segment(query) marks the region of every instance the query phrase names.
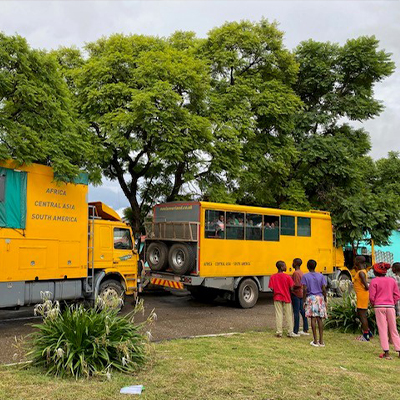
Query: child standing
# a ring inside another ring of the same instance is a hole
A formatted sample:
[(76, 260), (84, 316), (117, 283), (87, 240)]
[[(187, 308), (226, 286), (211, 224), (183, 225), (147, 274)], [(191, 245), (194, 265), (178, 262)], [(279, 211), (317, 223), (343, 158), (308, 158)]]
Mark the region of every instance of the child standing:
[(357, 313), (361, 322), (362, 326), (362, 336), (357, 337), (357, 340), (364, 341), (369, 341), (372, 336), (369, 329), (367, 315), (369, 299), (369, 288), (367, 280), (366, 267), (366, 261), (364, 256), (357, 256), (355, 259), (355, 270), (357, 271), (354, 277), (354, 283), (353, 285), (357, 300)]
[(395, 305), (400, 299), (400, 292), (394, 279), (385, 276), (391, 264), (386, 263), (378, 263), (373, 265), (373, 268), (376, 278), (371, 281), (369, 288), (369, 298), (372, 305), (374, 306), (380, 341), (384, 353), (379, 356), (380, 358), (391, 359), (389, 355), (389, 342), (388, 331), (395, 349), (400, 354), (400, 338), (397, 329), (396, 320)]
[(291, 293), (293, 289), (294, 283), (291, 277), (284, 273), (287, 269), (284, 261), (278, 261), (276, 265), (278, 272), (270, 277), (269, 287), (273, 292), (273, 296), (276, 319), (276, 333), (277, 337), (282, 337), (283, 329), (282, 331), (283, 321), (283, 315), (284, 313), (288, 329), (288, 337), (295, 337), (293, 334), (293, 317), (291, 299)]
[[(292, 266), (295, 270), (292, 276), (294, 282), (294, 286), (292, 294), (292, 302), (294, 318), (294, 327), (293, 332), (294, 336), (309, 335), (308, 330), (308, 321), (305, 315), (305, 312), (303, 304), (303, 289), (301, 281), (303, 274), (301, 270), (302, 260), (299, 258), (295, 258), (293, 261)], [(303, 321), (303, 330), (299, 332), (300, 318), (300, 313)]]
[[(394, 274), (394, 279), (395, 279), (398, 286), (399, 292), (400, 290), (400, 262), (397, 262), (392, 265), (392, 270)], [(400, 300), (399, 300), (396, 305), (395, 310), (396, 308), (396, 315), (399, 316), (400, 316)]]
[[(302, 278), (303, 290), (303, 298), (305, 310), (305, 316), (311, 319), (311, 324), (313, 335), (313, 340), (310, 344), (316, 347), (325, 347), (325, 344), (323, 340), (323, 323), (322, 319), (327, 317), (326, 306), (326, 290), (327, 282), (325, 277), (320, 273), (315, 272), (317, 264), (315, 260), (308, 260), (307, 266), (309, 273), (304, 274)], [(319, 335), (319, 341), (317, 337), (316, 326), (318, 323)]]

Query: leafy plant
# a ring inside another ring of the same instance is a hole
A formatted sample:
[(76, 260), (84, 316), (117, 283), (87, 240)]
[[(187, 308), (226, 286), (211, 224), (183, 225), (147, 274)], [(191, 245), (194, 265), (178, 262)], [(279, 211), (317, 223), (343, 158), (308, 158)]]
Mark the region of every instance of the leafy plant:
[[(342, 299), (331, 299), (328, 304), (328, 317), (325, 323), (325, 328), (336, 329), (342, 332), (351, 332), (353, 333), (360, 332), (361, 328), (361, 323), (357, 315), (356, 302), (356, 297), (354, 292), (347, 293), (345, 292)], [(367, 313), (368, 324), (372, 333), (376, 335), (378, 332), (378, 328), (376, 322), (374, 307), (369, 306)], [(400, 318), (397, 318), (397, 324), (399, 330), (400, 328)]]
[(148, 358), (148, 348), (149, 336), (144, 333), (144, 326), (156, 318), (153, 312), (147, 321), (141, 324), (134, 324), (134, 314), (143, 308), (143, 303), (139, 302), (134, 311), (126, 316), (119, 316), (117, 309), (105, 306), (101, 301), (97, 301), (95, 307), (87, 309), (81, 304), (67, 306), (65, 310), (61, 313), (58, 302), (52, 302), (48, 296), (44, 299), (44, 303), (37, 306), (36, 311), (44, 317), (43, 323), (33, 326), (38, 329), (32, 336), (30, 341), (31, 349), (28, 354), (34, 365), (45, 368), (48, 374), (53, 374), (57, 376), (89, 377), (93, 375), (105, 375), (109, 377), (112, 370), (118, 370), (124, 372), (133, 372), (145, 364)]

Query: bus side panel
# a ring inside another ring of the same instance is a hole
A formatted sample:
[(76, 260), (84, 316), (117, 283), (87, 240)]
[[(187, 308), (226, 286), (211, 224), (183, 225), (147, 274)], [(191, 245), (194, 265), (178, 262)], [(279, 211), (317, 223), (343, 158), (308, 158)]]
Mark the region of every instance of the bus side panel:
[(291, 272), (293, 258), (299, 258), (303, 259), (302, 271), (307, 272), (306, 264), (309, 259), (317, 260), (317, 271), (328, 274), (333, 272), (333, 253), (331, 220), (326, 218), (311, 218), (311, 237), (291, 236), (280, 235), (280, 242), (219, 239), (213, 239), (205, 238), (204, 227), (204, 212), (202, 212), (201, 231), (200, 263), (199, 268), (201, 277), (244, 276), (271, 275), (277, 272), (275, 263), (280, 260), (285, 261), (288, 267), (287, 271)]
[[(25, 230), (5, 228), (0, 230), (0, 282), (20, 281), (60, 279), (66, 278), (79, 278), (87, 276), (87, 229), (88, 213), (86, 196), (88, 188), (85, 184), (68, 184), (55, 182), (51, 168), (40, 165), (32, 165), (18, 168), (27, 172), (26, 219), (26, 226)], [(12, 168), (11, 165), (6, 164), (4, 168)]]

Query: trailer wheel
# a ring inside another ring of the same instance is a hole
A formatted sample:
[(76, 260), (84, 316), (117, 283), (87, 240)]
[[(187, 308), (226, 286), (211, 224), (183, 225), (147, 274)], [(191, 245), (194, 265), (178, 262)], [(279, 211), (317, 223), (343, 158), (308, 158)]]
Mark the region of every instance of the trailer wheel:
[(258, 287), (256, 283), (251, 279), (243, 279), (236, 290), (236, 299), (237, 305), (243, 308), (252, 308), (256, 303), (258, 299), (259, 293)]
[(193, 269), (195, 261), (195, 255), (191, 247), (184, 243), (176, 243), (170, 248), (169, 253), (168, 259), (169, 265), (172, 269), (174, 273), (181, 275), (185, 274)]
[(103, 301), (106, 307), (118, 309), (122, 308), (124, 304), (124, 298), (125, 292), (123, 287), (121, 283), (115, 280), (110, 280), (105, 281), (100, 284), (98, 297)]
[(151, 243), (148, 247), (146, 253), (146, 259), (152, 271), (163, 271), (167, 267), (168, 255), (168, 248), (166, 244), (162, 242), (157, 241)]

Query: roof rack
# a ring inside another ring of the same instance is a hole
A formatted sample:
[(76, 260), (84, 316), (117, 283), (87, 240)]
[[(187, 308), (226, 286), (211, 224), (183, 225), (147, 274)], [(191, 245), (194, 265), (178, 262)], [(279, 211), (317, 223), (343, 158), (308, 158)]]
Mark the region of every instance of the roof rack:
[(330, 212), (326, 211), (316, 210), (309, 210), (310, 213), (313, 213), (326, 215), (330, 215)]

